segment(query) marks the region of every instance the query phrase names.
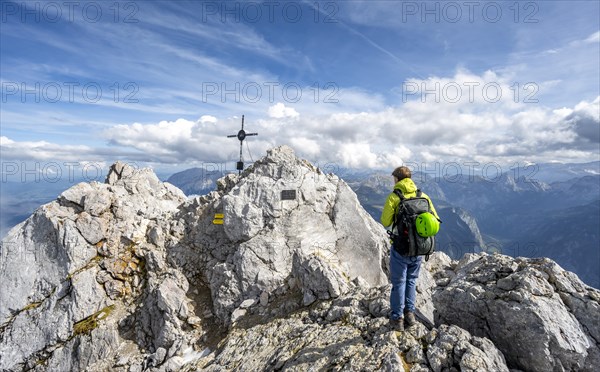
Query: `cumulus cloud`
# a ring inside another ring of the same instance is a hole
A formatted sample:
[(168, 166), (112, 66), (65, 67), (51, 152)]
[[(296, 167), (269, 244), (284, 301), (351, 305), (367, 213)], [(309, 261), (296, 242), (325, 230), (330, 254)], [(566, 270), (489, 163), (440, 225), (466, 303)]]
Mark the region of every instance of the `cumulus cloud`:
[(209, 115), (202, 115), (198, 121), (201, 123), (217, 123), (217, 118), (213, 116)]
[[(519, 102), (505, 95), (510, 93), (509, 77), (489, 71), (479, 76), (460, 69), (453, 77), (431, 79), (427, 81), (409, 80), (418, 84), (439, 82), (442, 86), (451, 82), (468, 87), (470, 83), (477, 82), (479, 87), (495, 80), (504, 92), (503, 97), (496, 102), (488, 102), (481, 91), (475, 90), (456, 102), (411, 96), (407, 101), (388, 106), (374, 105), (368, 110), (299, 113), (293, 108), (278, 103), (264, 110), (261, 117), (246, 117), (246, 129), (260, 135), (248, 139), (244, 147), (245, 161), (251, 161), (265, 154), (267, 149), (284, 144), (292, 146), (300, 156), (315, 162), (335, 163), (342, 167), (363, 168), (392, 168), (403, 162), (435, 162), (462, 161), (493, 162), (509, 165), (519, 162), (546, 162), (550, 161), (573, 162), (587, 161), (598, 158), (600, 138), (600, 97), (578, 103), (572, 107), (546, 107), (538, 104)], [(67, 146), (43, 142), (18, 142), (3, 136), (1, 144), (3, 157), (36, 159), (58, 157), (62, 159), (85, 156), (111, 160), (121, 158), (166, 164), (182, 164), (199, 161), (208, 162), (224, 162), (235, 161), (239, 155), (239, 140), (225, 137), (237, 132), (241, 121), (238, 117), (225, 118), (206, 115), (195, 121), (183, 119), (153, 123), (139, 123), (116, 125), (102, 132), (110, 147), (92, 148), (85, 146)]]
[(199, 120), (193, 121), (182, 119), (171, 121), (162, 121), (156, 124), (146, 124), (136, 123), (129, 125), (118, 125), (104, 132), (105, 137), (111, 145), (123, 148), (132, 148), (146, 154), (148, 161), (171, 163), (177, 163), (198, 160), (212, 162), (231, 160), (231, 153), (234, 149), (234, 140), (225, 136), (230, 133), (225, 133), (223, 127), (235, 128), (238, 120), (230, 119), (231, 126), (218, 126), (216, 118), (204, 116)]
[(269, 117), (278, 119), (285, 118), (295, 118), (299, 117), (299, 113), (295, 109), (290, 107), (286, 107), (284, 104), (280, 102), (268, 108), (268, 113)]
[(377, 155), (371, 151), (370, 145), (366, 143), (341, 143), (337, 153), (337, 158), (341, 160), (345, 166), (352, 168), (375, 168), (378, 166), (377, 159)]
[(318, 158), (321, 150), (319, 145), (317, 141), (303, 137), (298, 137), (290, 139), (290, 145), (297, 151), (301, 152), (314, 159)]
[(575, 106), (575, 109), (565, 118), (565, 122), (569, 124), (573, 130), (577, 135), (579, 146), (598, 150), (600, 142), (600, 96), (596, 100), (590, 103), (584, 101)]

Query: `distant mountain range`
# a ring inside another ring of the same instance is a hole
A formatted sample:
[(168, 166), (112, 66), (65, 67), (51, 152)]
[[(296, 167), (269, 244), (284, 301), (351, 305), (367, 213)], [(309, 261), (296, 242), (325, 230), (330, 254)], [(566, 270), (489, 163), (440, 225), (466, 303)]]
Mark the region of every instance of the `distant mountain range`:
[[(455, 177), (416, 172), (413, 177), (418, 186), (432, 198), (443, 221), (442, 228), (437, 237), (438, 249), (447, 253), (453, 258), (460, 258), (465, 252), (497, 251), (513, 256), (546, 256), (554, 259), (564, 267), (575, 272), (585, 281), (596, 288), (600, 287), (600, 161), (581, 164), (564, 164), (552, 163), (513, 168), (495, 179), (482, 177), (480, 172), (474, 172), (475, 176), (464, 174)], [(39, 206), (55, 199), (58, 194), (74, 184), (65, 182), (49, 183), (19, 183), (3, 182), (1, 193), (0, 234), (4, 237), (9, 229), (25, 219)], [(366, 211), (378, 222), (383, 204), (393, 186), (390, 171), (336, 169), (336, 173), (347, 182), (356, 194)], [(227, 173), (201, 168), (193, 168), (171, 175), (167, 180), (189, 195), (204, 195), (215, 189), (216, 181)]]
[[(431, 197), (439, 211), (443, 222), (438, 241), (438, 248), (454, 258), (458, 258), (467, 252), (500, 252), (513, 256), (537, 257), (541, 256), (550, 257), (594, 287), (600, 287), (600, 175), (586, 175), (591, 166), (582, 166), (578, 177), (550, 183), (528, 179), (524, 175), (516, 179), (513, 173), (505, 173), (494, 182), (482, 177), (463, 177), (452, 181), (442, 178), (436, 179), (426, 174), (418, 173), (413, 176), (419, 187)], [(350, 173), (343, 176), (357, 194), (365, 209), (376, 219), (380, 217), (382, 205), (393, 186), (391, 175), (377, 172), (367, 175), (361, 172), (356, 176)], [(577, 167), (568, 166), (571, 175)]]
[(225, 172), (217, 170), (208, 170), (204, 168), (191, 168), (171, 175), (166, 181), (178, 187), (187, 195), (204, 195), (216, 189), (216, 180), (231, 172)]
[(541, 181), (547, 183), (559, 182), (582, 177), (587, 175), (594, 176), (600, 175), (600, 161), (594, 161), (596, 162), (580, 163), (569, 163), (565, 164), (561, 163), (554, 163), (532, 164), (531, 165), (515, 167), (510, 170), (518, 176), (523, 176), (527, 178)]

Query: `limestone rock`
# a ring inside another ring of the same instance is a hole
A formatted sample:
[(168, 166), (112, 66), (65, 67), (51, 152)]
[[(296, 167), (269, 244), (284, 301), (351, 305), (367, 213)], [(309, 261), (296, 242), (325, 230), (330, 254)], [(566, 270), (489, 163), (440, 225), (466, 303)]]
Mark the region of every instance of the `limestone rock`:
[[(42, 366), (49, 370), (107, 370), (106, 357), (117, 353), (117, 349), (107, 348), (100, 345), (119, 345), (123, 340), (116, 325), (128, 301), (141, 294), (141, 289), (133, 289), (134, 275), (145, 273), (134, 253), (136, 243), (128, 239), (145, 235), (145, 226), (151, 221), (167, 221), (185, 199), (181, 193), (158, 183), (155, 175), (147, 170), (138, 171), (123, 165), (120, 169), (120, 177), (111, 184), (81, 183), (63, 192), (55, 201), (41, 207), (25, 222), (10, 231), (0, 248), (0, 370), (18, 370)], [(112, 264), (122, 262), (121, 268), (117, 271)], [(119, 201), (118, 208), (111, 208), (113, 201)], [(126, 184), (137, 185), (127, 189)]]
[(83, 199), (84, 206), (84, 210), (93, 216), (101, 216), (104, 212), (108, 211), (111, 206), (113, 196), (105, 185), (97, 185), (96, 193), (87, 193)]
[(262, 291), (259, 298), (260, 305), (264, 307), (268, 305), (269, 297), (269, 295), (267, 291)]
[(107, 231), (107, 227), (105, 221), (97, 217), (94, 217), (86, 212), (81, 212), (78, 216), (76, 220), (76, 224), (77, 228), (86, 241), (91, 244), (94, 245), (104, 239)]
[(565, 370), (594, 370), (598, 364), (600, 352), (597, 342), (600, 313), (598, 302), (592, 299), (599, 291), (586, 286), (573, 275), (561, 269), (550, 259), (511, 258), (506, 255), (469, 255), (459, 262), (448, 285), (432, 294), (437, 316), (437, 322), (455, 324), (468, 330), (475, 335), (488, 337), (504, 354), (509, 365), (523, 370), (542, 371), (558, 369)]
[(184, 371), (198, 369), (209, 371), (232, 370), (249, 371), (274, 369), (300, 371), (313, 369), (322, 370), (380, 370), (383, 364), (388, 371), (404, 371), (407, 363), (412, 364), (414, 370), (431, 371), (442, 371), (442, 366), (449, 370), (463, 368), (474, 371), (479, 370), (508, 371), (502, 355), (489, 340), (470, 336), (469, 332), (454, 326), (442, 326), (429, 332), (420, 324), (410, 330), (398, 334), (390, 329), (386, 318), (369, 316), (368, 298), (380, 298), (385, 295), (385, 289), (381, 287), (370, 289), (354, 288), (351, 292), (335, 299), (321, 302), (310, 311), (306, 309), (284, 318), (278, 318), (266, 324), (259, 324), (249, 327), (234, 328), (222, 342), (218, 354), (211, 354), (186, 367)]
[(300, 286), (304, 295), (303, 305), (308, 305), (318, 299), (326, 299), (339, 297), (343, 293), (347, 291), (350, 285), (348, 279), (340, 272), (333, 267), (326, 264), (319, 256), (301, 257), (298, 253), (294, 257), (292, 274), (299, 280)]
[(436, 332), (435, 340), (427, 351), (427, 359), (432, 370), (437, 372), (450, 369), (454, 367), (462, 371), (508, 371), (504, 357), (494, 346), (488, 339), (473, 337), (465, 330), (453, 325), (453, 326), (442, 325)]
[[(190, 230), (204, 232), (189, 236), (189, 246), (196, 246), (210, 253), (210, 257), (195, 265), (207, 268), (204, 274), (212, 290), (215, 314), (227, 323), (240, 298), (256, 298), (265, 292), (281, 295), (292, 288), (286, 282), (290, 276), (304, 284), (306, 304), (318, 298), (337, 296), (348, 289), (351, 281), (360, 276), (370, 287), (387, 283), (385, 265), (389, 248), (384, 229), (370, 218), (346, 183), (333, 175), (326, 175), (306, 161), (298, 159), (291, 148), (283, 146), (268, 151), (267, 156), (257, 161), (240, 176), (219, 181), (221, 191), (189, 203), (181, 213)], [(224, 225), (211, 225), (215, 213), (224, 213)], [(282, 200), (281, 193), (286, 190), (295, 192), (296, 198), (292, 200)], [(181, 261), (189, 261), (190, 251), (180, 254)], [(322, 284), (311, 278), (319, 276), (328, 283)]]
[(236, 322), (247, 313), (246, 309), (239, 308), (235, 310), (234, 310), (231, 316), (231, 322), (234, 323)]
[(85, 196), (92, 194), (94, 190), (92, 186), (88, 183), (80, 183), (63, 192), (59, 197), (59, 200), (72, 203), (80, 207), (83, 207), (84, 203)]
[(243, 301), (242, 302), (239, 306), (240, 308), (245, 309), (249, 308), (256, 304), (257, 301), (254, 299), (247, 299)]

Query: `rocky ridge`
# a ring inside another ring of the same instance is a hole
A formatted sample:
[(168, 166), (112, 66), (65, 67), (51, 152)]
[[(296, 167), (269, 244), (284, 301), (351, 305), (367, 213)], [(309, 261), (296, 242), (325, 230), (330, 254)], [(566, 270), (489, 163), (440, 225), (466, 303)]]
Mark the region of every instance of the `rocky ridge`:
[[(500, 255), (469, 255), (457, 262), (438, 252), (424, 266), (419, 282), (418, 306), (424, 323), (398, 334), (387, 327), (389, 287), (387, 281), (389, 249), (384, 229), (367, 215), (346, 183), (298, 158), (285, 146), (274, 149), (239, 176), (232, 174), (218, 180), (216, 192), (188, 200), (178, 188), (159, 181), (152, 171), (114, 163), (105, 183), (82, 183), (62, 193), (55, 201), (39, 208), (28, 220), (11, 230), (0, 248), (0, 370), (87, 371), (263, 370), (467, 370), (592, 370), (598, 363), (599, 315), (600, 294), (549, 260), (515, 259)], [(282, 191), (296, 196), (283, 201)], [(224, 214), (223, 224), (215, 224), (219, 214)]]

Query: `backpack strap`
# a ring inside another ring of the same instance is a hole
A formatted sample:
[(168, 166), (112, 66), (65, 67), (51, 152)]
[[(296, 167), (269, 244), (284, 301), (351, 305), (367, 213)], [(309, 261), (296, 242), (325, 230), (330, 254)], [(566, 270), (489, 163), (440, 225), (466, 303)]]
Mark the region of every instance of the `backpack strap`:
[(397, 189), (394, 189), (393, 192), (395, 194), (399, 197), (401, 202), (405, 200), (406, 199), (401, 191)]
[[(393, 192), (399, 197), (401, 202), (405, 200), (406, 199), (402, 192), (400, 190), (396, 189), (394, 189)], [(419, 189), (417, 189), (416, 192), (416, 197), (421, 197), (422, 195), (422, 191)]]
[[(394, 211), (392, 227), (392, 231), (397, 228), (399, 221), (397, 221), (397, 217), (398, 209), (400, 206), (399, 204)], [(397, 189), (394, 189), (393, 192), (395, 194), (400, 198), (400, 203), (402, 203), (405, 199), (405, 198), (401, 191)]]

